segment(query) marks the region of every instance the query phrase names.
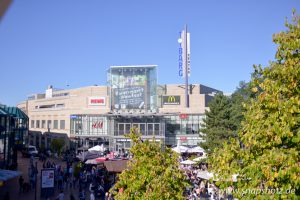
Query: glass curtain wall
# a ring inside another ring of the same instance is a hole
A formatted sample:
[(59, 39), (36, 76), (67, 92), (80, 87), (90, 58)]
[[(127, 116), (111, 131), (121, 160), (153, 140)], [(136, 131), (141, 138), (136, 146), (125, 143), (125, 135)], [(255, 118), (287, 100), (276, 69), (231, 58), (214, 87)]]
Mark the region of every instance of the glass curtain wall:
[[(182, 118), (181, 119), (179, 115), (169, 116), (165, 116), (166, 132), (166, 144), (171, 145), (176, 145), (177, 141), (176, 136), (190, 136), (197, 135), (192, 139), (201, 141), (198, 137), (198, 136), (200, 132), (201, 124), (203, 120), (204, 115), (200, 115), (190, 114), (185, 117), (187, 118)], [(197, 145), (197, 142), (191, 144), (191, 141), (189, 145)], [(190, 141), (184, 141), (181, 143), (186, 143)]]
[(163, 118), (159, 117), (119, 117), (115, 119), (114, 120), (114, 136), (124, 136), (124, 134), (128, 134), (130, 133), (130, 129), (134, 127), (137, 128), (138, 132), (142, 134), (142, 136), (164, 136), (164, 129), (165, 127)]
[(6, 167), (8, 163), (7, 163), (9, 155), (8, 136), (9, 118), (8, 116), (4, 115), (0, 115), (0, 168), (5, 168), (5, 165)]
[(91, 136), (89, 137), (98, 136), (104, 136), (108, 135), (108, 122), (107, 118), (102, 116), (86, 115), (75, 115), (77, 116), (72, 116), (71, 121), (71, 134), (79, 136)]

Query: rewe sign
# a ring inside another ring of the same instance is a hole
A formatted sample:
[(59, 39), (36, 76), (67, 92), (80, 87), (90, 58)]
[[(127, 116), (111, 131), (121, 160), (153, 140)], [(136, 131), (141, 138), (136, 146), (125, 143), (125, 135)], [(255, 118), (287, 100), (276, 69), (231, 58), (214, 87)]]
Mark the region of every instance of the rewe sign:
[(88, 100), (88, 105), (93, 106), (104, 106), (105, 104), (105, 97), (89, 97)]

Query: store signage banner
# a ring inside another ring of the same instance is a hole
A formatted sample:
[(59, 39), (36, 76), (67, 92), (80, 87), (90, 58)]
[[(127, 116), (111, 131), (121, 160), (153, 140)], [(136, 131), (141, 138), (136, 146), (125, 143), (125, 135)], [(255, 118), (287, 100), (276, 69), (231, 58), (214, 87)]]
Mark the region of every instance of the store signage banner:
[(54, 186), (54, 169), (42, 169), (41, 172), (41, 188), (53, 188)]
[(144, 109), (145, 89), (143, 86), (132, 86), (134, 87), (130, 87), (114, 89), (114, 99), (118, 101), (115, 101), (115, 109)]
[(178, 72), (180, 77), (185, 78), (186, 76), (186, 70), (189, 77), (190, 75), (191, 70), (190, 67), (190, 34), (188, 31), (187, 34), (184, 30), (180, 32), (179, 33), (180, 38), (178, 39), (179, 47), (179, 55), (178, 59), (179, 65), (179, 69), (178, 67), (179, 72)]
[(163, 95), (162, 100), (163, 105), (180, 105), (180, 96), (164, 96)]
[(97, 122), (93, 122), (92, 125), (92, 129), (102, 129), (103, 127), (103, 121), (95, 121)]
[(88, 105), (93, 106), (105, 106), (106, 100), (105, 102), (105, 97), (89, 97), (88, 100)]
[(187, 119), (188, 117), (188, 115), (186, 114), (181, 114), (179, 115), (180, 119)]

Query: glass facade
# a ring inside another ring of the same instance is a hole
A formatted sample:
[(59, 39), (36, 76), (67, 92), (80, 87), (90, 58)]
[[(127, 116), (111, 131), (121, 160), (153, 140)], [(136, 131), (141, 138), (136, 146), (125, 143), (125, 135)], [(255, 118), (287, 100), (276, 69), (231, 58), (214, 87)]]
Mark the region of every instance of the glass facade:
[(0, 168), (13, 169), (17, 168), (17, 150), (23, 147), (27, 142), (28, 136), (28, 132), (29, 120), (25, 113), (24, 113), (19, 109), (15, 107), (8, 107), (0, 105)]
[(111, 66), (108, 71), (107, 78), (110, 112), (100, 115), (76, 115), (76, 113), (70, 116), (70, 130), (71, 136), (79, 141), (79, 145), (90, 146), (100, 141), (109, 142), (109, 146), (110, 150), (126, 149), (130, 148), (130, 140), (124, 136), (130, 133), (131, 128), (137, 128), (142, 135), (142, 139), (151, 139), (154, 137), (159, 142), (165, 145), (172, 146), (176, 145), (179, 140), (185, 145), (196, 145), (202, 140), (199, 136), (199, 131), (202, 121), (204, 115), (198, 114), (161, 113), (159, 113), (159, 107), (165, 105), (180, 106), (180, 95), (172, 95), (166, 96), (167, 92), (167, 86), (157, 86), (157, 77), (156, 66), (145, 65), (147, 66)]
[(108, 125), (107, 118), (105, 117), (93, 115), (72, 115), (71, 122), (71, 134), (73, 134), (77, 136), (92, 136), (90, 137), (97, 136), (103, 136), (108, 135)]
[(152, 139), (153, 137), (163, 144), (169, 146), (175, 146), (180, 139), (182, 145), (196, 145), (202, 141), (199, 135), (199, 131), (204, 115), (188, 114), (190, 115), (157, 115), (159, 116), (151, 115), (116, 115), (112, 114), (110, 115), (71, 115), (71, 135), (76, 138), (86, 138), (83, 140), (90, 139), (86, 142), (81, 140), (81, 145), (90, 145), (95, 144), (94, 140), (98, 141), (102, 140), (106, 141), (110, 141), (109, 148), (114, 150), (122, 148), (128, 149), (130, 146), (130, 140), (124, 136), (130, 133), (131, 128), (137, 128), (138, 132), (142, 134), (142, 139)]
[(130, 116), (126, 117), (122, 116), (123, 117), (117, 117), (113, 120), (114, 128), (114, 136), (124, 136), (124, 134), (129, 134), (131, 128), (137, 128), (140, 133), (144, 136), (151, 136), (149, 137), (158, 136), (164, 136), (165, 130), (165, 126), (164, 119), (160, 117), (154, 117), (156, 116), (148, 117), (146, 116), (142, 117), (138, 117)]
[(146, 112), (155, 111), (157, 108), (157, 93), (156, 95), (157, 81), (156, 66), (112, 66), (108, 71), (108, 84), (110, 89), (109, 93), (111, 98), (111, 109), (116, 111), (121, 110), (125, 111), (126, 110), (130, 111), (135, 110), (145, 110)]

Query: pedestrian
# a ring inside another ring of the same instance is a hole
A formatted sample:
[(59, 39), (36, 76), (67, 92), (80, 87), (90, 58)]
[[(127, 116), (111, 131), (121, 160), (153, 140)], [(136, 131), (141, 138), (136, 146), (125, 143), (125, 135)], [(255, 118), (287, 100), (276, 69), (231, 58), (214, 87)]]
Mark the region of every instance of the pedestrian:
[(60, 192), (60, 194), (55, 198), (58, 200), (64, 200), (64, 194), (62, 189)]
[(23, 188), (24, 180), (22, 176), (20, 176), (18, 181), (19, 183), (19, 193), (23, 192)]
[(69, 168), (69, 176), (72, 177), (73, 175), (73, 169), (71, 165)]
[(114, 200), (113, 196), (110, 192), (109, 195), (108, 200)]
[(32, 154), (30, 157), (30, 165), (33, 165), (34, 157)]
[(70, 194), (70, 200), (75, 200), (75, 198), (73, 194)]
[(90, 200), (95, 200), (95, 197), (94, 192), (91, 192), (90, 196)]
[(85, 200), (85, 193), (83, 189), (80, 189), (79, 196), (79, 200)]
[(59, 173), (58, 176), (58, 189), (61, 190), (63, 189), (63, 179), (62, 172), (57, 172)]
[(75, 190), (76, 186), (77, 179), (74, 175), (72, 180), (73, 184), (73, 187)]

